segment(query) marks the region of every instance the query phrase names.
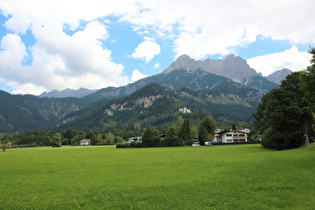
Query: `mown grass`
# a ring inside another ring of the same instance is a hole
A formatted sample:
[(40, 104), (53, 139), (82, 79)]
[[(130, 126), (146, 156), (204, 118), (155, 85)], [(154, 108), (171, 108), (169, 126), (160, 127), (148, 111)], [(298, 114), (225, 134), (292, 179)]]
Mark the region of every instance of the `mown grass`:
[(0, 209), (75, 209), (79, 208), (90, 209), (150, 209), (154, 208), (169, 209), (272, 209), (280, 208), (299, 209), (313, 209), (315, 205), (315, 144), (303, 148), (285, 151), (276, 151), (264, 149), (259, 145), (215, 146), (203, 147), (159, 148), (131, 149), (117, 149), (112, 146), (85, 147), (39, 148), (12, 149), (0, 153)]

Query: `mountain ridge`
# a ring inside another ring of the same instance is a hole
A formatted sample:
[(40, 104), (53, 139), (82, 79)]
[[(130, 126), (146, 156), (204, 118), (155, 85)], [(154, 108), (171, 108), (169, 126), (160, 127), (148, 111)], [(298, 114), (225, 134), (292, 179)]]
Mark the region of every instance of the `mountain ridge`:
[(84, 88), (80, 88), (77, 90), (72, 89), (68, 88), (67, 89), (61, 90), (55, 90), (48, 92), (46, 92), (46, 91), (39, 95), (39, 97), (43, 97), (58, 98), (64, 98), (69, 97), (82, 98), (87, 95), (91, 94), (97, 91), (98, 90), (92, 90)]
[[(204, 65), (212, 60), (196, 61), (187, 55), (183, 55), (169, 66), (169, 70), (137, 81), (124, 86), (103, 88), (81, 98), (73, 98), (69, 97), (63, 98), (42, 97), (26, 95), (22, 95), (0, 94), (0, 104), (2, 108), (0, 111), (0, 132), (12, 132), (29, 130), (34, 129), (53, 129), (57, 122), (62, 124), (74, 120), (76, 116), (82, 115), (86, 115), (100, 109), (105, 104), (110, 103), (111, 100), (122, 100), (121, 98), (126, 97), (134, 93), (148, 85), (154, 83), (162, 87), (161, 91), (166, 88), (168, 96), (166, 101), (159, 96), (139, 98), (139, 102), (145, 102), (149, 104), (154, 104), (154, 110), (150, 110), (150, 115), (138, 115), (135, 113), (126, 113), (126, 116), (131, 115), (137, 120), (139, 118), (142, 126), (153, 124), (158, 124), (172, 118), (171, 116), (176, 117), (174, 104), (180, 104), (187, 107), (193, 106), (195, 119), (196, 121), (202, 115), (211, 113), (221, 122), (225, 122), (247, 120), (251, 114), (242, 115), (245, 113), (252, 113), (263, 94), (277, 86), (276, 84), (258, 75), (247, 77), (241, 83), (233, 81), (233, 79), (211, 73), (200, 67), (200, 63), (204, 62)], [(213, 63), (219, 66), (231, 66), (231, 71), (236, 71), (242, 66), (246, 66), (245, 72), (249, 67), (246, 62), (242, 58), (231, 55), (224, 59), (226, 64), (221, 61)], [(159, 106), (166, 110), (169, 108), (163, 104), (164, 102), (173, 107), (174, 113), (164, 113), (164, 119), (160, 118), (158, 111), (162, 112), (166, 111), (158, 107), (152, 99), (159, 102)], [(118, 116), (119, 119), (112, 120), (113, 125), (118, 125), (117, 122), (125, 123), (120, 119), (124, 119), (131, 124), (133, 119), (123, 116)], [(100, 129), (106, 127), (106, 124), (101, 124)], [(147, 121), (142, 121), (145, 117), (149, 117)], [(97, 114), (94, 114), (94, 118), (98, 119)], [(143, 113), (149, 109), (142, 109)], [(106, 118), (102, 118), (100, 122), (106, 120)], [(236, 60), (235, 66), (231, 63)], [(143, 93), (149, 90), (143, 89)], [(86, 123), (79, 122), (78, 125)], [(184, 87), (186, 91), (181, 91)], [(190, 97), (180, 97), (180, 95), (185, 96)], [(123, 105), (122, 110), (126, 107)], [(161, 119), (157, 121), (155, 119)]]
[[(63, 130), (69, 128), (75, 128), (80, 130), (97, 129), (113, 129), (117, 127), (122, 127), (130, 125), (144, 127), (159, 126), (172, 123), (176, 120), (178, 116), (185, 116), (195, 123), (199, 123), (202, 118), (211, 113), (217, 122), (223, 123), (237, 121), (249, 121), (252, 117), (252, 115), (256, 108), (260, 97), (257, 91), (252, 89), (240, 87), (233, 93), (226, 91), (214, 91), (207, 89), (202, 89), (195, 91), (187, 88), (175, 89), (171, 89), (164, 86), (160, 86), (155, 83), (151, 83), (127, 96), (120, 98), (110, 100), (97, 108), (83, 113), (74, 113), (62, 119), (57, 129)], [(179, 110), (185, 108), (190, 109), (191, 113), (183, 113)]]
[[(238, 56), (236, 57), (232, 54), (223, 59), (213, 60), (207, 59), (203, 61), (197, 61), (184, 54), (171, 63), (170, 66), (160, 73), (155, 75), (144, 78), (128, 85), (115, 88), (116, 87), (110, 87), (101, 89), (90, 95), (83, 97), (87, 100), (95, 101), (107, 98), (107, 99), (126, 96), (132, 93), (150, 83), (155, 83), (173, 89), (184, 87), (186, 86), (191, 89), (196, 90), (203, 88), (211, 89), (217, 83), (213, 83), (214, 78), (221, 81), (225, 78), (225, 80), (230, 80), (231, 86), (233, 81), (233, 85), (241, 85), (258, 90), (261, 94), (265, 94), (273, 88), (278, 86), (276, 84), (259, 75), (254, 69), (250, 68), (246, 61)], [(212, 81), (212, 85), (204, 86), (199, 84), (202, 80), (202, 83), (206, 83), (206, 80)], [(221, 74), (226, 75), (224, 76), (209, 72), (226, 72)], [(237, 72), (242, 72), (238, 78), (234, 76), (240, 74)], [(180, 76), (179, 71), (183, 71)]]
[(271, 74), (266, 77), (265, 78), (272, 82), (274, 82), (276, 84), (280, 85), (282, 80), (285, 79), (285, 78), (287, 75), (292, 73), (292, 71), (286, 68), (284, 68), (282, 69), (277, 71)]

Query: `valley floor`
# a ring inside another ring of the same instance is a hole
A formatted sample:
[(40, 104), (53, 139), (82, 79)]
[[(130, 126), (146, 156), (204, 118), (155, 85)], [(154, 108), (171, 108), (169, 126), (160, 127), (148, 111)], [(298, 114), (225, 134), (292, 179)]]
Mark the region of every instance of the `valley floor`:
[(195, 147), (123, 149), (117, 149), (113, 146), (85, 146), (79, 147), (64, 146), (60, 148), (43, 147), (39, 148), (11, 149), (0, 153), (1, 164), (0, 173), (0, 209), (75, 209), (79, 208), (88, 209), (150, 209), (156, 208), (167, 209), (272, 209), (282, 208), (303, 209), (312, 209), (315, 205), (314, 195), (315, 183), (315, 143), (305, 148), (283, 151), (266, 150), (260, 145), (242, 145)]

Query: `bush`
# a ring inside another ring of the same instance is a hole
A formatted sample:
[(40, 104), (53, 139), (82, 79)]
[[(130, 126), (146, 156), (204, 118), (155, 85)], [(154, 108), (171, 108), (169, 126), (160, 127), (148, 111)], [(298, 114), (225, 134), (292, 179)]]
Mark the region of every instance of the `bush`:
[(137, 141), (135, 144), (135, 147), (138, 148), (142, 148), (143, 147), (142, 143)]
[(262, 140), (261, 144), (266, 148), (279, 150), (292, 149), (297, 148), (303, 146), (305, 139), (304, 135), (302, 131), (294, 130), (283, 132), (285, 131), (275, 131), (271, 128), (270, 128), (266, 130), (262, 136)]
[(119, 142), (116, 144), (116, 148), (129, 148), (130, 146), (130, 144), (129, 143), (125, 143)]
[(12, 143), (11, 142), (7, 142), (6, 145), (7, 148), (11, 148), (12, 147)]
[(5, 152), (7, 148), (7, 145), (5, 144), (3, 144), (2, 147), (3, 152)]
[(184, 140), (183, 142), (183, 146), (192, 146), (193, 142), (193, 140)]
[(131, 148), (135, 148), (136, 146), (136, 142), (134, 141), (130, 143), (129, 147)]

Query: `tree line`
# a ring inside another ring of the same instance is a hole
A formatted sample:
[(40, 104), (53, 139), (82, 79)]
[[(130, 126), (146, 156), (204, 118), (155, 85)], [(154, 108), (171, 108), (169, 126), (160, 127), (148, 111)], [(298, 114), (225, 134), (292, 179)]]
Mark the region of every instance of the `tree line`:
[(212, 140), (215, 132), (216, 124), (212, 116), (208, 115), (200, 122), (199, 126), (193, 125), (191, 126), (188, 118), (184, 119), (183, 117), (179, 116), (177, 121), (171, 126), (167, 128), (166, 132), (161, 134), (157, 129), (151, 128), (147, 128), (144, 132), (142, 137), (141, 142), (130, 142), (132, 143), (121, 142), (115, 145), (117, 148), (140, 147), (162, 147), (185, 146), (192, 146), (194, 137), (198, 137), (200, 144), (204, 145), (205, 141)]
[[(23, 147), (52, 146), (55, 147), (60, 147), (63, 145), (67, 145), (78, 146), (83, 139), (91, 139), (91, 145), (103, 145), (118, 144), (117, 148), (122, 145), (125, 139), (137, 136), (142, 136), (142, 143), (137, 147), (177, 146), (192, 145), (194, 137), (199, 137), (200, 143), (204, 145), (204, 142), (213, 138), (216, 124), (211, 115), (207, 115), (201, 122), (199, 126), (191, 125), (188, 118), (185, 119), (181, 116), (179, 116), (176, 122), (169, 127), (141, 128), (131, 125), (127, 126), (125, 130), (108, 130), (104, 131), (100, 130), (96, 130), (80, 131), (69, 129), (60, 132), (54, 131), (34, 130), (23, 133), (4, 134), (0, 135), (0, 140), (1, 144), (5, 144), (6, 148)], [(129, 147), (127, 143), (124, 147)]]

